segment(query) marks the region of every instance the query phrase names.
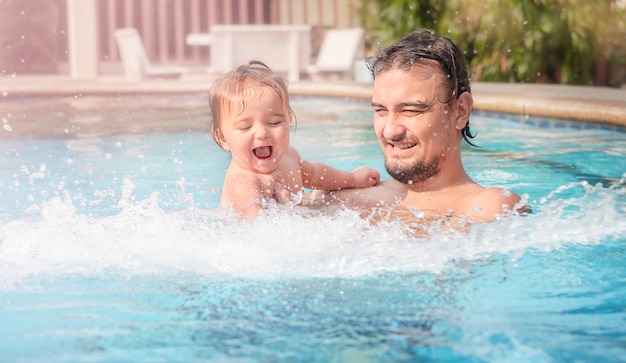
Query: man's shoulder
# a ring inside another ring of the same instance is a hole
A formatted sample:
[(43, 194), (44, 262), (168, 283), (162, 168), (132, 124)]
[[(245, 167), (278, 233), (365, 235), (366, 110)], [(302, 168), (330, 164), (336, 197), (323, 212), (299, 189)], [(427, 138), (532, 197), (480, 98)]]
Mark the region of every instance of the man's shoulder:
[(493, 219), (496, 215), (500, 215), (513, 210), (519, 207), (517, 205), (521, 199), (515, 192), (505, 188), (495, 187), (489, 188), (482, 188), (469, 195), (466, 203), (478, 217), (484, 217), (488, 219)]
[(505, 202), (512, 202), (516, 203), (521, 199), (516, 193), (511, 190), (506, 188), (496, 187), (491, 187), (489, 188), (484, 188), (475, 194), (477, 198), (486, 199), (492, 199), (496, 201)]

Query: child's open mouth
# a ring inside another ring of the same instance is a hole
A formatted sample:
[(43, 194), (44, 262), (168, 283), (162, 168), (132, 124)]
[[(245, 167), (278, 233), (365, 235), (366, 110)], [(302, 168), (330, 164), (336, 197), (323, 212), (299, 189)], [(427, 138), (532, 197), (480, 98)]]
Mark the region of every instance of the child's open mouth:
[(253, 152), (256, 157), (260, 159), (265, 159), (269, 158), (272, 154), (272, 147), (270, 146), (262, 146), (264, 147), (260, 147), (253, 149)]

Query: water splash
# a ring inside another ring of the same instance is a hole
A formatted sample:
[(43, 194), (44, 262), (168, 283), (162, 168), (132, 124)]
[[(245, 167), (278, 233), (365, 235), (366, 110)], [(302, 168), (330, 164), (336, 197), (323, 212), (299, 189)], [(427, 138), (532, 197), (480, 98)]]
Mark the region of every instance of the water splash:
[[(425, 271), (436, 274), (457, 266), (459, 262), (488, 258), (495, 254), (508, 254), (517, 258), (530, 249), (550, 251), (567, 244), (600, 244), (608, 239), (617, 240), (626, 238), (626, 189), (621, 181), (610, 187), (592, 186), (584, 182), (565, 185), (555, 190), (542, 200), (532, 215), (506, 218), (498, 222), (474, 225), (467, 233), (431, 228), (427, 238), (418, 238), (408, 234), (406, 226), (397, 220), (372, 224), (355, 211), (343, 209), (319, 211), (297, 206), (277, 206), (253, 221), (241, 221), (231, 212), (219, 209), (209, 210), (194, 207), (191, 195), (185, 195), (190, 205), (184, 210), (166, 211), (161, 207), (158, 192), (141, 201), (135, 201), (132, 181), (126, 180), (123, 185), (116, 213), (109, 216), (84, 215), (78, 211), (69, 192), (63, 191), (57, 196), (40, 205), (38, 216), (7, 221), (0, 226), (0, 285), (5, 287), (28, 278), (47, 278), (70, 275), (93, 276), (119, 275), (126, 276), (185, 273), (210, 277), (231, 276), (259, 278), (294, 277), (329, 277), (364, 276), (387, 272)], [(578, 197), (559, 198), (561, 192), (572, 189), (579, 190)]]

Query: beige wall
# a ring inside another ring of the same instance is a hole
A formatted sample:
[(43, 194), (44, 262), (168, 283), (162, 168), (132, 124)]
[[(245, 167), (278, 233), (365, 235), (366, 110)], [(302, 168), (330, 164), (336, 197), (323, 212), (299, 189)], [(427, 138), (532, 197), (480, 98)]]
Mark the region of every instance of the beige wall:
[(284, 0), (280, 0), (280, 13), (279, 17), (282, 24), (301, 24), (320, 25), (325, 27), (338, 28), (344, 28), (358, 26), (357, 10), (359, 2), (358, 0), (312, 0), (306, 1)]
[(139, 31), (149, 59), (158, 64), (207, 65), (210, 57), (210, 47), (193, 46), (186, 44), (186, 35), (190, 33), (208, 33), (212, 24), (238, 23), (253, 24), (283, 24), (310, 25), (314, 27), (313, 50), (320, 44), (324, 28), (342, 28), (358, 26), (357, 7), (361, 0), (127, 0), (28, 0), (6, 1), (0, 0), (0, 67), (7, 73), (70, 73), (79, 78), (83, 77), (92, 78), (95, 68), (99, 74), (117, 72), (121, 65), (113, 33), (117, 28), (134, 27)]

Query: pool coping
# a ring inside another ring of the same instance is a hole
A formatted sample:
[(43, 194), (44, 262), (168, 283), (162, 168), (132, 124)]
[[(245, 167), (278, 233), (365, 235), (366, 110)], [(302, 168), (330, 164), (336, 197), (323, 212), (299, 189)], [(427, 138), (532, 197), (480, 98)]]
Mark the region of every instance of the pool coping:
[[(626, 87), (619, 88), (541, 84), (497, 83), (473, 82), (474, 110), (517, 114), (527, 116), (558, 118), (601, 123), (613, 125), (626, 126)], [(66, 76), (45, 75), (41, 76), (0, 77), (0, 100), (40, 96), (69, 96), (78, 97), (98, 95), (187, 93), (194, 94), (207, 92), (214, 77), (203, 75), (185, 75), (182, 79), (152, 80), (137, 82), (129, 82), (118, 76), (103, 76), (93, 80), (76, 80)], [(310, 95), (367, 99), (371, 97), (372, 87), (370, 83), (324, 80), (318, 81), (305, 80), (288, 84), (290, 93), (296, 95)]]
[[(481, 111), (516, 114), (526, 117), (531, 116), (567, 119), (571, 120), (602, 123), (611, 125), (626, 126), (626, 88), (616, 89), (604, 87), (551, 85), (507, 84), (477, 82), (472, 84), (472, 92), (474, 99), (474, 109)], [(371, 98), (371, 85), (337, 84), (330, 85), (322, 83), (320, 84), (292, 85), (290, 91), (295, 94), (308, 95), (321, 95), (350, 97), (367, 99)]]

